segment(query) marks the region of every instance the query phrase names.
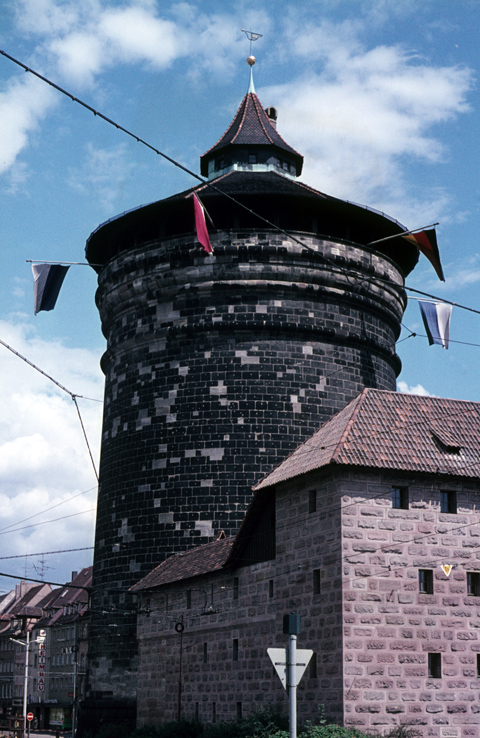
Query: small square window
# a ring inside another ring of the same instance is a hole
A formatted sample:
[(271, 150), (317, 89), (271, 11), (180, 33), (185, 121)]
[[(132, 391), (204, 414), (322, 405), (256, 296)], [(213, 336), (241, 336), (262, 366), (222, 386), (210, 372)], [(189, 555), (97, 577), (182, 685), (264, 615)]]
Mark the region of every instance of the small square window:
[(473, 596), (480, 596), (480, 573), (476, 572), (467, 572), (467, 594)]
[(419, 592), (427, 594), (433, 594), (433, 570), (427, 570), (419, 569)]
[(253, 153), (251, 153), (248, 155), (248, 159), (250, 164), (254, 164), (257, 163), (257, 155)]
[(456, 514), (457, 512), (457, 498), (456, 491), (440, 491), (440, 509), (441, 513)]
[(441, 653), (428, 653), (428, 674), (429, 678), (441, 678)]
[(408, 487), (392, 487), (391, 494), (392, 492), (392, 508), (397, 509), (409, 509), (409, 502)]
[(309, 513), (311, 514), (317, 511), (317, 490), (310, 490), (308, 494), (309, 509)]

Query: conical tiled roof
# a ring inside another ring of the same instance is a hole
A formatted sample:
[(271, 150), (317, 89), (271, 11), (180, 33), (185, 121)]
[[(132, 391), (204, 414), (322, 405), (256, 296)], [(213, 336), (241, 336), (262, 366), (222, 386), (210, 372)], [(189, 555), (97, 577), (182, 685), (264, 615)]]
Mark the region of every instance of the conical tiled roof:
[[(264, 110), (257, 95), (249, 91), (245, 96), (231, 124), (219, 141), (200, 158), (202, 176), (209, 176), (209, 163), (221, 154), (231, 153), (236, 150), (238, 157), (234, 154), (232, 164), (248, 164), (248, 152), (252, 153), (260, 149), (269, 151), (278, 157), (284, 157), (279, 163), (277, 168), (289, 171), (292, 166), (296, 177), (301, 174), (303, 163), (303, 156), (285, 142)], [(284, 164), (290, 165), (288, 170)]]

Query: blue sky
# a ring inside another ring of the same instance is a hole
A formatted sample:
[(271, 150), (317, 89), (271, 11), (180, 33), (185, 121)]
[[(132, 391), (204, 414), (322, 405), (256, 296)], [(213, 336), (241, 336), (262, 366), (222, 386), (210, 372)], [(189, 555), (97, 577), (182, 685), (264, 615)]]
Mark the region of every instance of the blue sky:
[[(480, 0), (308, 0), (301, 5), (280, 0), (182, 2), (82, 0), (3, 0), (0, 7), (0, 48), (198, 173), (200, 156), (224, 133), (247, 89), (249, 44), (241, 28), (264, 34), (254, 43), (256, 91), (264, 106), (274, 105), (279, 112), (278, 130), (305, 158), (303, 181), (331, 195), (378, 208), (413, 229), (438, 221), (437, 234), (446, 280), (441, 284), (424, 256), (406, 285), (479, 310), (478, 286), (480, 282), (478, 120), (478, 29), (480, 25)], [(71, 267), (54, 311), (34, 316), (31, 268), (25, 260), (83, 261), (86, 238), (101, 222), (127, 209), (168, 196), (195, 184), (193, 179), (0, 55), (0, 338), (75, 394), (93, 399), (78, 401), (96, 459), (99, 453), (103, 383), (98, 361), (105, 347), (95, 303), (96, 275), (87, 267)], [(96, 481), (71, 397), (0, 345), (0, 557), (22, 555), (23, 559), (0, 559), (0, 572), (32, 576), (39, 570), (56, 582), (68, 579), (71, 571), (91, 563), (91, 551), (33, 557), (24, 555), (92, 546)], [(478, 365), (480, 338), (480, 315), (453, 308), (450, 349), (427, 345), (416, 302), (410, 299), (398, 351), (404, 366), (398, 382), (401, 390), (480, 401)], [(9, 589), (10, 581), (0, 578), (0, 589)]]

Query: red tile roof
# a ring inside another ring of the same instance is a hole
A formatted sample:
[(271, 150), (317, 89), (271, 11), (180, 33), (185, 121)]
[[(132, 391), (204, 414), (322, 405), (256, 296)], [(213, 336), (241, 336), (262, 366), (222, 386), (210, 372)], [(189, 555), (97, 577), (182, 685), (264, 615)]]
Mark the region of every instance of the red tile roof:
[(256, 491), (332, 464), (371, 468), (443, 474), (472, 478), (480, 477), (480, 403), (414, 395), (370, 389), (366, 389), (353, 400), (255, 486)]
[(133, 591), (141, 591), (151, 589), (162, 585), (212, 572), (222, 568), (226, 561), (234, 540), (234, 537), (220, 539), (208, 544), (198, 546), (184, 553), (172, 556), (163, 562), (130, 589)]

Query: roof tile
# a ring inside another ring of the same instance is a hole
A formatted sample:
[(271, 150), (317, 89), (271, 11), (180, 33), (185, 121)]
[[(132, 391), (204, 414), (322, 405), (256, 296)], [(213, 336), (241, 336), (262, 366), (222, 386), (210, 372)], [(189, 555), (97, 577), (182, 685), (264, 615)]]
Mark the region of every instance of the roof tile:
[(412, 395), (366, 388), (353, 400), (255, 486), (256, 491), (331, 464), (442, 474), (473, 478), (480, 476), (480, 403), (434, 397)]
[(234, 540), (234, 537), (220, 539), (208, 544), (198, 546), (186, 552), (172, 556), (163, 562), (130, 589), (133, 591), (139, 591), (151, 589), (162, 585), (212, 572), (222, 568), (226, 561)]

